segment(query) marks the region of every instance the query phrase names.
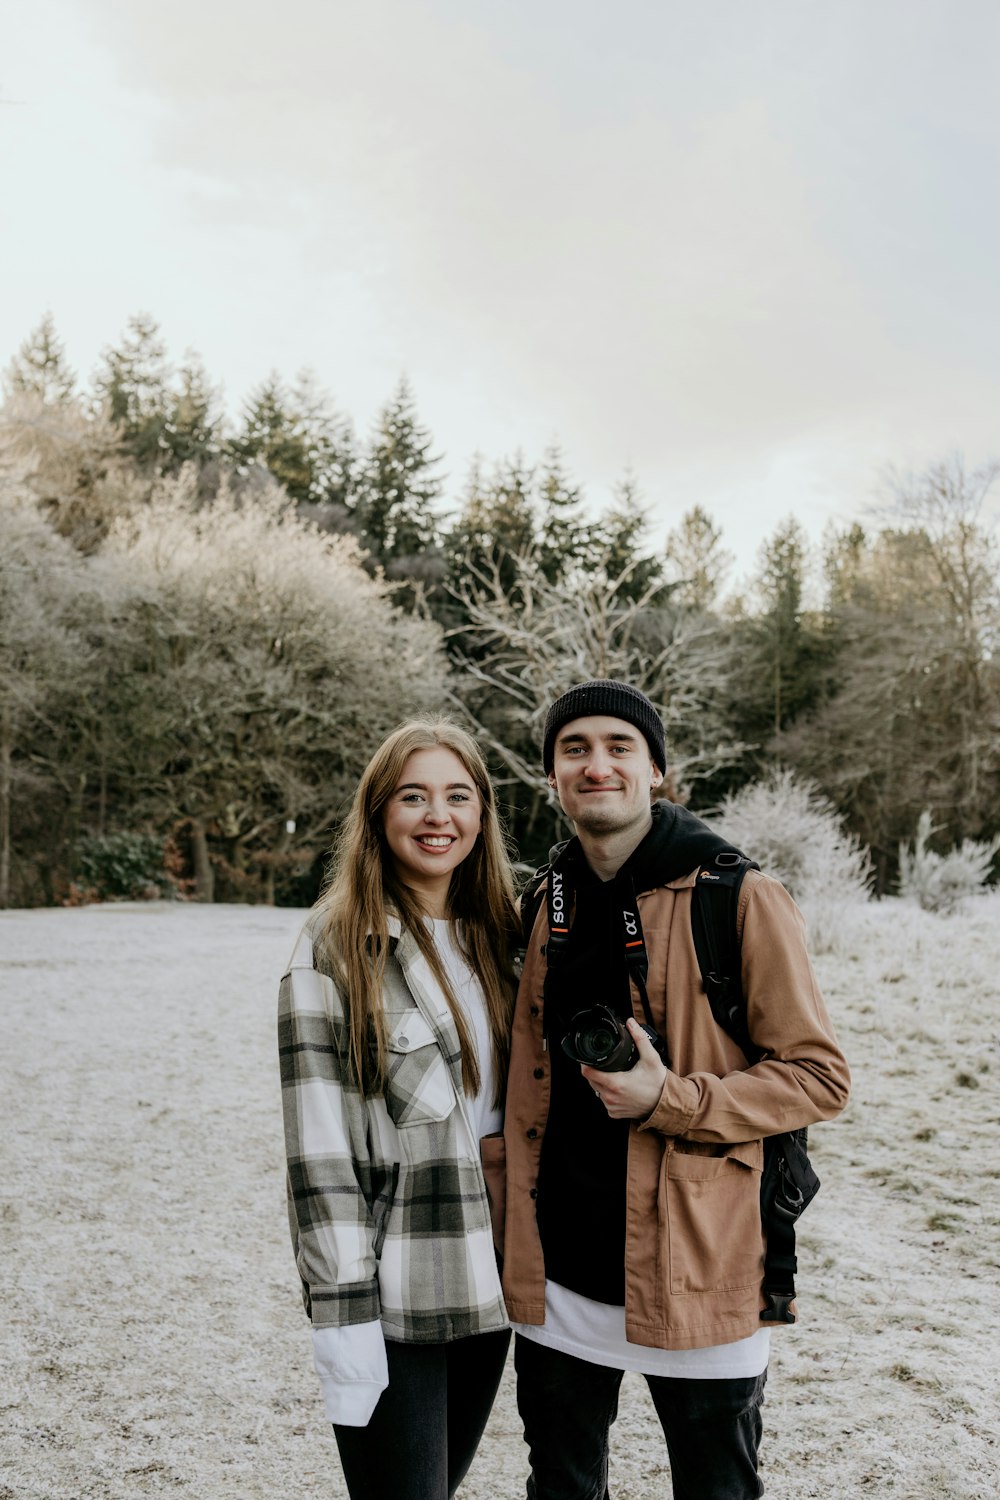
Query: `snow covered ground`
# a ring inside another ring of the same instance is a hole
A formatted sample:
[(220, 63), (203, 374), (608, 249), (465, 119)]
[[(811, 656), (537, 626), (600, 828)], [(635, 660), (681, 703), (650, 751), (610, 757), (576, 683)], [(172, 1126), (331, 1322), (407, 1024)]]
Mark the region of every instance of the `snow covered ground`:
[[(0, 913), (0, 1090), (0, 1500), (118, 1500), (181, 1494), (212, 1500), (346, 1495), (313, 1372), (285, 1220), (274, 1025), (275, 987), (302, 914), (265, 908), (128, 905)], [(812, 1149), (823, 1187), (800, 1232), (800, 1326), (774, 1337), (762, 1459), (769, 1496), (786, 1500), (848, 1500), (867, 1495), (903, 1500), (994, 1500), (1000, 1490), (1000, 1088), (1000, 897), (993, 895), (944, 920), (892, 901), (857, 912), (845, 953), (819, 959), (819, 972), (856, 1079), (853, 1102), (841, 1121), (814, 1130)], [(619, 1500), (669, 1496), (664, 1447), (641, 1379), (627, 1376), (615, 1437), (612, 1494)], [(525, 1464), (509, 1369), (484, 1442), (462, 1500), (523, 1496)]]

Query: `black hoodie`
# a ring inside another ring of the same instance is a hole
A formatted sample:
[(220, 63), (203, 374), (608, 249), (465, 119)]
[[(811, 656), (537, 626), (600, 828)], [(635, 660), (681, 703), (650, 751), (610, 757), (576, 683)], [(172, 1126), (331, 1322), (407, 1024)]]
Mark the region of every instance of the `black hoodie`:
[(562, 1050), (561, 1042), (573, 1015), (592, 1004), (611, 1004), (624, 1019), (633, 1014), (625, 963), (620, 913), (632, 894), (650, 890), (687, 874), (732, 847), (686, 809), (663, 801), (654, 804), (652, 827), (610, 882), (602, 882), (587, 863), (578, 840), (573, 838), (558, 856), (558, 865), (576, 898), (569, 943), (564, 960), (548, 974), (545, 991), (545, 1018), (551, 1064), (551, 1103), (541, 1154), (536, 1208), (547, 1278), (595, 1301), (624, 1306), (625, 1220), (628, 1120), (612, 1120), (575, 1063)]

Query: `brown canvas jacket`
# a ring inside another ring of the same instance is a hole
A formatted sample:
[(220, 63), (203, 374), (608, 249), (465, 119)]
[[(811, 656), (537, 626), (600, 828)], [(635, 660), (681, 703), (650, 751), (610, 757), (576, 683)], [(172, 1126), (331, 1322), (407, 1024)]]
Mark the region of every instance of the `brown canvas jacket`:
[[(655, 1026), (667, 1039), (671, 1064), (659, 1102), (647, 1120), (632, 1124), (628, 1147), (626, 1257), (626, 1332), (635, 1344), (670, 1349), (700, 1348), (735, 1341), (759, 1330), (764, 1250), (759, 1204), (764, 1137), (832, 1118), (846, 1106), (850, 1078), (807, 954), (802, 916), (781, 883), (756, 871), (748, 872), (741, 888), (737, 922), (742, 935), (742, 976), (751, 1036), (765, 1056), (751, 1068), (737, 1044), (716, 1024), (703, 990), (691, 930), (691, 895), (698, 871), (688, 875), (638, 896), (649, 962), (648, 993)], [(535, 1213), (536, 1184), (550, 1097), (550, 1073), (543, 1033), (546, 907), (543, 900), (532, 933), (515, 1009), (505, 1131), (504, 1291), (511, 1320), (533, 1325), (544, 1322), (544, 1266)], [(644, 1020), (638, 994), (632, 989), (636, 1018)]]

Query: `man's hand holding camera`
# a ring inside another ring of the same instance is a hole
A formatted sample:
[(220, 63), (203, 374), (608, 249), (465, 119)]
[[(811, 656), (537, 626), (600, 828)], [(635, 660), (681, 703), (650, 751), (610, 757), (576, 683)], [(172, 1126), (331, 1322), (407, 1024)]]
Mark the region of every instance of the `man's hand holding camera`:
[(638, 1052), (638, 1057), (633, 1066), (624, 1071), (604, 1071), (581, 1064), (581, 1073), (594, 1090), (612, 1118), (643, 1119), (650, 1115), (659, 1101), (667, 1069), (645, 1030), (635, 1019), (630, 1018), (625, 1024)]

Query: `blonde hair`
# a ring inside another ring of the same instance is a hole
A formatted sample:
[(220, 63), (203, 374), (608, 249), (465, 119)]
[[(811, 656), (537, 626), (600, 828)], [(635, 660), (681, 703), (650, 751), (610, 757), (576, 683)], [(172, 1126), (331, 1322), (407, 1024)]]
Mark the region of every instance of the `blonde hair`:
[(463, 1085), (469, 1094), (479, 1093), (481, 1078), (469, 1025), (449, 985), (416, 895), (398, 877), (385, 839), (383, 811), (412, 753), (443, 746), (459, 758), (479, 793), (482, 826), (471, 853), (453, 870), (448, 895), (448, 917), (460, 921), (459, 942), (485, 993), (497, 1087), (494, 1103), (500, 1105), (505, 1087), (514, 992), (512, 953), (517, 931), (512, 872), (487, 766), (473, 738), (453, 722), (442, 720), (407, 722), (387, 737), (367, 765), (335, 844), (330, 885), (317, 906), (326, 913), (318, 938), (334, 977), (342, 987), (348, 1018), (348, 1045), (351, 1070), (362, 1093), (385, 1089), (387, 1031), (383, 1001), (384, 976), (389, 948), (388, 913), (394, 911), (413, 938), (448, 999), (461, 1047)]

